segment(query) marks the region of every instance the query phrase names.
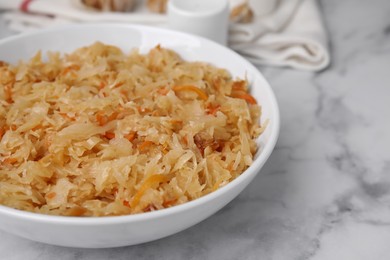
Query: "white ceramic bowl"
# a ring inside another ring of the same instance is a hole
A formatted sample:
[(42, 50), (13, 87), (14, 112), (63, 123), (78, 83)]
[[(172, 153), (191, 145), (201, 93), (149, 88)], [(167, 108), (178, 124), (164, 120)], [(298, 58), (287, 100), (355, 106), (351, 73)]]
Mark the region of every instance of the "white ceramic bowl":
[(248, 185), (261, 169), (273, 150), (276, 143), (279, 131), (279, 112), (277, 103), (272, 90), (267, 82), (258, 70), (246, 60), (231, 50), (206, 39), (172, 31), (133, 25), (97, 24), (93, 25), (77, 25), (16, 36), (0, 41), (0, 60), (14, 63), (21, 59), (27, 59), (34, 55), (38, 50), (50, 51), (70, 52), (79, 47), (91, 44), (97, 41), (115, 45), (126, 51), (138, 46), (141, 51), (145, 52), (158, 44), (176, 51), (185, 59), (191, 61), (205, 61), (228, 70), (235, 76), (247, 76), (251, 84), (251, 92), (262, 107), (262, 121), (269, 119), (270, 123), (265, 132), (258, 140), (260, 148), (255, 157), (254, 163), (240, 176), (229, 184), (210, 194), (185, 204), (162, 210), (134, 215), (111, 217), (90, 218), (51, 216), (21, 211), (6, 207), (0, 205), (0, 229), (19, 236), (33, 240), (50, 244), (73, 247), (98, 248), (127, 246), (154, 240), (170, 235), (185, 229), (205, 219), (219, 210), (234, 198)]

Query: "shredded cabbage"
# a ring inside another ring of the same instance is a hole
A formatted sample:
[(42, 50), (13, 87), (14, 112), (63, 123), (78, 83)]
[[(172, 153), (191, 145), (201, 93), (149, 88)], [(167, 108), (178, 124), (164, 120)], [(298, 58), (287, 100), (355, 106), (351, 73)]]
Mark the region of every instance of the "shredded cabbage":
[(46, 61), (38, 53), (28, 61), (13, 65), (0, 62), (0, 204), (18, 209), (45, 214), (69, 216), (108, 216), (132, 214), (157, 210), (178, 205), (205, 195), (225, 185), (236, 178), (251, 164), (257, 148), (255, 140), (265, 128), (260, 125), (260, 107), (249, 93), (247, 80), (233, 79), (227, 71), (202, 62), (185, 62), (173, 51), (157, 46), (144, 56), (135, 49), (127, 56), (118, 48), (97, 42), (93, 45), (81, 48), (69, 54), (49, 53)]

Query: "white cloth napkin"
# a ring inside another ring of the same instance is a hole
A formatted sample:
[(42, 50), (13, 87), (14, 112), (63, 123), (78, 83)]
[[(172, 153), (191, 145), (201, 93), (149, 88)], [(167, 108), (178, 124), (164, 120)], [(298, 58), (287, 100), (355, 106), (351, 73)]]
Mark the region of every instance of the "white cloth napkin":
[[(231, 24), (229, 46), (256, 64), (280, 66), (287, 66), (298, 69), (313, 71), (319, 71), (330, 65), (327, 35), (316, 0), (249, 0), (254, 8), (262, 8), (261, 4), (270, 1), (275, 1), (275, 7), (267, 14), (260, 14), (255, 10), (254, 22), (247, 24)], [(32, 0), (28, 6), (28, 13), (19, 11), (23, 0), (0, 0), (0, 10), (7, 10), (1, 17), (7, 21), (10, 29), (22, 32), (72, 23), (91, 22), (114, 22), (137, 23), (158, 26), (164, 26), (167, 16), (148, 12), (143, 4), (131, 13), (97, 12), (83, 6), (79, 0)], [(230, 0), (232, 7), (245, 0)]]

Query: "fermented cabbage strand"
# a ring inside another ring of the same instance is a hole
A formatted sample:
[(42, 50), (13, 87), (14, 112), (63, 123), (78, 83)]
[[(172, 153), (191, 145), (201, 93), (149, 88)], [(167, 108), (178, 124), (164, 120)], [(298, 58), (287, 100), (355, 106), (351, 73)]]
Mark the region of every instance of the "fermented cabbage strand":
[(144, 56), (135, 49), (127, 56), (118, 48), (97, 42), (93, 45), (81, 48), (69, 54), (49, 53), (44, 60), (39, 53), (28, 61), (13, 65), (0, 62), (0, 204), (18, 209), (45, 214), (71, 216), (108, 216), (132, 214), (163, 209), (190, 201), (212, 192), (233, 180), (250, 166), (257, 148), (255, 141), (265, 128), (260, 125), (260, 107), (248, 92), (247, 80), (233, 79), (227, 71), (202, 62), (185, 62), (173, 51), (157, 46)]

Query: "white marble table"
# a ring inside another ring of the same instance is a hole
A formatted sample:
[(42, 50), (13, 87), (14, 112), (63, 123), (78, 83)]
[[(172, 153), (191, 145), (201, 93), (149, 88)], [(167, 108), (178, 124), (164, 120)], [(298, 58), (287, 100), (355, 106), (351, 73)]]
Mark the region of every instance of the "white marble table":
[[(332, 64), (329, 69), (317, 74), (286, 69), (260, 68), (273, 87), (280, 103), (282, 118), (282, 129), (277, 147), (263, 171), (243, 193), (220, 212), (201, 223), (183, 232), (158, 241), (136, 246), (114, 249), (88, 250), (56, 247), (33, 242), (0, 232), (0, 259), (164, 259), (260, 259), (285, 260), (289, 259), (310, 260), (338, 259), (345, 260), (390, 260), (390, 31), (390, 4), (388, 0), (361, 1), (353, 0), (323, 0), (322, 4), (332, 43)], [(0, 25), (0, 38), (7, 35), (4, 25)]]

